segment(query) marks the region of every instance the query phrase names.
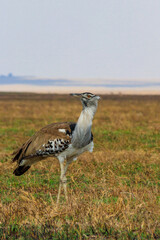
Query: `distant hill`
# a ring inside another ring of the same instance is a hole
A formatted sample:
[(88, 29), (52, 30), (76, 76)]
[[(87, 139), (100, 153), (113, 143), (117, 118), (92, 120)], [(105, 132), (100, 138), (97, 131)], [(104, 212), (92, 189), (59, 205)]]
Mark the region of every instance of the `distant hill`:
[(6, 76), (4, 75), (0, 75), (0, 85), (21, 84), (28, 85), (45, 86), (66, 86), (71, 84), (71, 82), (70, 80), (60, 79), (40, 79), (32, 77), (22, 76), (14, 76), (11, 74), (10, 74)]
[(15, 76), (11, 73), (6, 76), (7, 75), (0, 75), (0, 85), (17, 85), (17, 84), (21, 85), (25, 85), (44, 86), (59, 86), (64, 87), (68, 86), (73, 87), (86, 87), (84, 86), (90, 87), (94, 87), (113, 88), (137, 88), (156, 87), (160, 87), (160, 81), (151, 81), (153, 80), (147, 81), (141, 80), (137, 81), (117, 80), (98, 80), (94, 81), (90, 80), (78, 80), (59, 79), (39, 78), (34, 77), (30, 76)]

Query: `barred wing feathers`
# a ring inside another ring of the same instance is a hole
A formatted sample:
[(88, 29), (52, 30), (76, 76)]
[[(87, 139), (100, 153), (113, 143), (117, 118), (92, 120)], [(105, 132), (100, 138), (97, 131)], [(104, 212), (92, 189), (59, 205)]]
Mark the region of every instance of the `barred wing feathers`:
[(71, 142), (71, 136), (72, 132), (74, 129), (76, 124), (74, 123), (69, 122), (66, 122), (62, 123), (53, 123), (49, 125), (46, 126), (39, 131), (35, 133), (32, 137), (21, 146), (15, 154), (15, 158), (14, 156), (13, 161), (17, 161), (19, 165), (22, 159), (35, 158), (39, 158), (51, 156), (56, 155), (56, 154), (64, 151), (68, 147)]

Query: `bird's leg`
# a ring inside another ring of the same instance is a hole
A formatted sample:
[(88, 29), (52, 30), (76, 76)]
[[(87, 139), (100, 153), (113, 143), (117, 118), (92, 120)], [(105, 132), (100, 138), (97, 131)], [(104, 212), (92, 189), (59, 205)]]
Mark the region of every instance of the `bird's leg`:
[(62, 181), (64, 170), (64, 163), (62, 163), (60, 162), (61, 173), (59, 186), (57, 199), (57, 203), (58, 205), (61, 193), (62, 185)]
[(66, 176), (64, 176), (62, 182), (63, 187), (66, 200), (67, 201), (68, 201), (67, 188), (67, 180)]
[(61, 194), (61, 189), (63, 185), (63, 187), (66, 200), (67, 201), (68, 201), (67, 190), (67, 179), (65, 175), (68, 167), (69, 163), (66, 163), (65, 167), (64, 165), (64, 161), (63, 163), (61, 162), (60, 161), (61, 174), (60, 178), (59, 191), (58, 189), (57, 203), (59, 203), (60, 196)]
[(60, 180), (59, 186), (57, 199), (57, 203), (58, 205), (61, 193), (61, 190), (62, 184)]

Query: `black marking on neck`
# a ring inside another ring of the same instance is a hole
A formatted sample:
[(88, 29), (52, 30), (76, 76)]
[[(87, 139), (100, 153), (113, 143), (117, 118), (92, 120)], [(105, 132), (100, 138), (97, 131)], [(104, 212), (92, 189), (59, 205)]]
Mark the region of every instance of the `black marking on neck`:
[(71, 123), (70, 126), (71, 132), (71, 136), (76, 126), (76, 123)]
[(85, 101), (83, 101), (83, 104), (86, 108), (87, 106), (87, 102)]

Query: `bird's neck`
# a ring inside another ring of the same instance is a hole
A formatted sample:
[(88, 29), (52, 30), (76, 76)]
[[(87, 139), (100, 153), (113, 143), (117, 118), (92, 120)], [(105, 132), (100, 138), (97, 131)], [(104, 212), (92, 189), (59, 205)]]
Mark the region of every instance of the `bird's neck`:
[(92, 107), (88, 108), (85, 108), (83, 109), (77, 122), (77, 127), (84, 129), (85, 129), (93, 124), (92, 123), (92, 122), (96, 109)]
[(92, 122), (94, 115), (96, 111), (96, 107), (87, 107), (83, 109), (78, 120), (73, 134), (72, 141), (72, 145), (77, 148), (80, 148), (86, 146), (91, 140), (91, 130)]

